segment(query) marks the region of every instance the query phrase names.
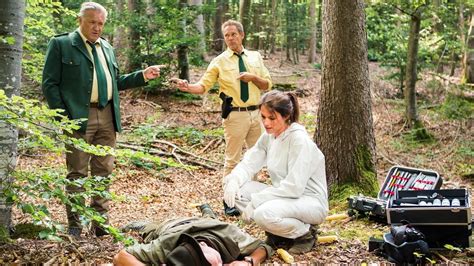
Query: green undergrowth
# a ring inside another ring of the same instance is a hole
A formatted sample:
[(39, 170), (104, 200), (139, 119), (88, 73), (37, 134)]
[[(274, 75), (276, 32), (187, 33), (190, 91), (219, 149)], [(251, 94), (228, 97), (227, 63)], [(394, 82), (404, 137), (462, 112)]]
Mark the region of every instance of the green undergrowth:
[(440, 111), (446, 118), (455, 120), (472, 118), (474, 111), (474, 103), (472, 99), (470, 99), (456, 95), (452, 94), (448, 94), (440, 109)]
[(124, 137), (129, 140), (136, 141), (142, 143), (152, 142), (157, 139), (174, 140), (179, 139), (177, 140), (183, 141), (190, 145), (197, 144), (201, 142), (206, 138), (219, 137), (223, 137), (223, 129), (220, 128), (216, 129), (211, 129), (201, 130), (194, 128), (190, 126), (176, 127), (171, 127), (159, 125), (149, 124), (141, 124), (135, 129)]

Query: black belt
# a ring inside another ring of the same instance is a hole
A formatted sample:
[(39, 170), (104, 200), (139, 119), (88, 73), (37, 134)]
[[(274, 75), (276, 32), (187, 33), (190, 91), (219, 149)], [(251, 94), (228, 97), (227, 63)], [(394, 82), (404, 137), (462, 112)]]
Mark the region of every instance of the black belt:
[(105, 108), (108, 104), (112, 103), (112, 100), (111, 100), (109, 101), (108, 101), (106, 105), (104, 107), (100, 107), (99, 104), (100, 103), (96, 103), (94, 102), (95, 103), (90, 103), (89, 107), (92, 108), (96, 108), (101, 109)]
[(253, 106), (243, 107), (232, 107), (232, 111), (250, 111), (257, 110), (258, 108), (258, 106), (254, 105)]

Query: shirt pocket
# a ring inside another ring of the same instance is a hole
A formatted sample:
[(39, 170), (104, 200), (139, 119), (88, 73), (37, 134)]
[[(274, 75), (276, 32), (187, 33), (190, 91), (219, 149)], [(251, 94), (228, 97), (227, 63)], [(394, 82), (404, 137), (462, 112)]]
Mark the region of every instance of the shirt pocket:
[(261, 72), (261, 65), (259, 61), (257, 60), (249, 60), (247, 63), (249, 70), (248, 68), (248, 72), (255, 74), (260, 74)]
[(219, 75), (219, 80), (222, 82), (226, 83), (226, 85), (230, 83), (231, 84), (233, 84), (238, 77), (239, 76), (239, 72), (238, 65), (233, 66), (231, 65), (227, 65), (222, 67), (222, 71)]

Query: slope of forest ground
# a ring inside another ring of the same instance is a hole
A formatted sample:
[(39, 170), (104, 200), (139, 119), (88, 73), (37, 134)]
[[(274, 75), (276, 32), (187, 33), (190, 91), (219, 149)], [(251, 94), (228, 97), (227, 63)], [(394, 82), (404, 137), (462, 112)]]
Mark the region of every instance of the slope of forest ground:
[[(152, 147), (186, 163), (198, 162), (202, 166), (195, 169), (173, 168), (157, 169), (136, 161), (135, 165), (118, 160), (111, 190), (118, 195), (118, 200), (111, 205), (110, 223), (118, 228), (133, 220), (159, 220), (175, 216), (194, 216), (200, 214), (194, 203), (209, 203), (220, 219), (237, 224), (256, 237), (264, 239), (264, 232), (253, 224), (244, 224), (237, 218), (224, 216), (222, 209), (221, 169), (223, 158), (224, 146), (219, 111), (219, 102), (216, 94), (210, 94), (200, 98), (191, 98), (170, 96), (170, 91), (164, 91), (154, 94), (135, 91), (126, 91), (121, 95), (124, 131), (119, 137), (119, 145), (143, 149)], [(381, 185), (391, 166), (398, 164), (417, 168), (432, 169), (440, 173), (444, 181), (443, 188), (455, 188), (464, 187), (472, 190), (473, 161), (472, 157), (473, 143), (472, 119), (447, 120), (441, 113), (441, 105), (452, 86), (444, 80), (426, 76), (418, 83), (419, 107), (420, 116), (429, 132), (435, 137), (433, 142), (420, 144), (413, 141), (403, 125), (404, 103), (397, 88), (382, 78), (387, 73), (375, 63), (370, 63), (374, 124), (377, 146), (377, 175)], [(33, 239), (23, 236), (11, 243), (0, 246), (0, 264), (8, 263), (93, 264), (111, 263), (113, 257), (124, 245), (114, 242), (110, 236), (95, 238), (86, 233), (78, 240), (62, 235), (65, 241), (57, 242)], [(308, 254), (295, 256), (295, 260), (302, 266), (311, 263), (330, 264), (387, 264), (386, 260), (367, 251), (369, 236), (381, 237), (383, 233), (389, 231), (389, 227), (363, 218), (326, 222), (321, 227), (322, 235), (338, 235), (339, 240), (335, 243), (318, 245)], [(279, 56), (273, 56), (265, 61), (271, 73), (277, 88), (284, 84), (294, 84), (300, 96), (302, 119), (310, 134), (314, 134), (320, 84), (320, 71), (307, 63), (295, 64), (282, 61)], [(64, 157), (41, 152), (19, 157), (18, 168), (23, 170), (56, 167), (57, 171), (64, 172)], [(433, 258), (439, 263), (453, 262), (473, 265), (474, 258), (465, 251), (461, 252), (449, 251)], [(50, 203), (53, 218), (66, 223), (65, 211), (62, 205)], [(14, 224), (21, 224), (29, 222), (28, 218), (15, 209)], [(331, 208), (331, 214), (347, 211), (345, 203)], [(276, 254), (267, 263), (284, 264)], [(192, 81), (196, 81), (204, 69), (192, 73)], [(265, 173), (258, 178), (265, 179)]]

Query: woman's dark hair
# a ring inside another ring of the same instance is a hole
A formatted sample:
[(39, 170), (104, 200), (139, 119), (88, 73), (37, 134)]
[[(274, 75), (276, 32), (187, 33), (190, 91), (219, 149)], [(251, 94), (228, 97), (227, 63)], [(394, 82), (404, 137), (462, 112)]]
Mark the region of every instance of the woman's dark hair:
[(289, 118), (285, 121), (289, 124), (294, 122), (298, 122), (300, 112), (297, 97), (294, 93), (290, 92), (282, 92), (277, 90), (273, 90), (264, 94), (261, 99), (259, 105), (259, 110), (263, 105), (267, 108), (272, 112), (278, 112), (283, 118)]

